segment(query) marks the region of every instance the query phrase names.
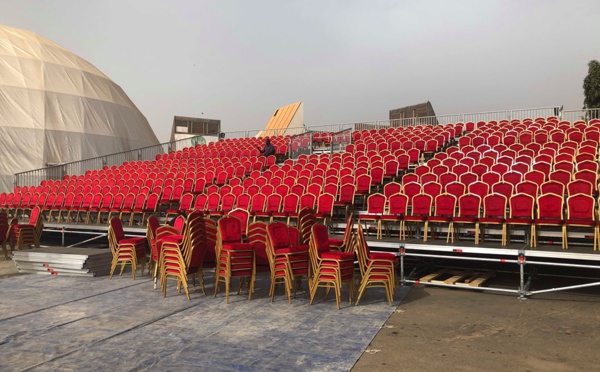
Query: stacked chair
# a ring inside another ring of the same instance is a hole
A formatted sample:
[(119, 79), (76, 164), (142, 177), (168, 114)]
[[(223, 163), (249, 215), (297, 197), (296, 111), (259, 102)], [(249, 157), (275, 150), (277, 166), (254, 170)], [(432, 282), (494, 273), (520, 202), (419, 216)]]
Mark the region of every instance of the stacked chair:
[(352, 303), (354, 290), (354, 254), (351, 252), (345, 252), (332, 249), (329, 243), (329, 239), (326, 225), (320, 224), (314, 224), (311, 229), (311, 234), (309, 248), (311, 267), (310, 304), (312, 304), (318, 288), (322, 287), (326, 288), (327, 294), (332, 287), (335, 292), (336, 302), (338, 310), (340, 309), (341, 291), (341, 287), (344, 282), (347, 286), (349, 291), (349, 302)]
[(244, 283), (248, 282), (248, 300), (251, 300), (252, 294), (254, 290), (254, 284), (256, 272), (256, 265), (254, 243), (242, 243), (242, 223), (238, 218), (231, 216), (225, 216), (218, 220), (217, 237), (217, 266), (215, 270), (215, 298), (217, 295), (221, 283), (225, 283), (226, 303), (229, 303), (230, 282), (232, 278), (236, 277), (240, 278), (239, 294)]

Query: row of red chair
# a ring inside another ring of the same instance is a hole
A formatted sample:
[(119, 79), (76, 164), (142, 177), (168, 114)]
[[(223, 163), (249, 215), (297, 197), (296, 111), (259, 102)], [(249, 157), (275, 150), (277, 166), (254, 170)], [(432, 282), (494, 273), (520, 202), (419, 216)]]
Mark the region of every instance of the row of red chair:
[[(168, 179), (163, 182), (159, 180), (153, 180), (152, 187), (144, 186), (148, 189), (142, 191), (143, 188), (137, 189), (138, 193), (142, 194), (145, 200), (149, 195), (154, 194), (159, 196), (158, 203), (170, 207), (172, 203), (180, 203), (182, 195), (191, 192), (198, 194), (206, 193), (207, 197), (217, 192), (215, 189), (220, 184), (224, 191), (226, 186), (231, 187), (230, 191), (237, 185), (242, 185), (250, 197), (254, 194), (262, 193), (266, 197), (275, 191), (276, 187), (282, 184), (286, 184), (289, 189), (297, 185), (303, 186), (305, 191), (313, 195), (317, 198), (321, 194), (329, 194), (333, 196), (333, 202), (347, 207), (353, 204), (355, 195), (366, 196), (375, 188), (380, 189), (386, 180), (393, 179), (404, 169), (396, 168), (387, 173), (388, 169), (382, 169), (379, 165), (383, 163), (383, 159), (387, 160), (385, 164), (394, 164), (389, 158), (382, 157), (377, 153), (373, 154), (356, 152), (355, 153), (328, 155), (321, 155), (301, 156), (296, 163), (292, 162), (286, 162), (280, 167), (273, 166), (269, 170), (261, 172), (261, 171), (250, 172), (248, 179), (252, 180), (252, 184), (240, 178), (223, 179), (222, 182), (204, 173), (204, 178), (195, 178), (193, 184), (189, 178), (184, 180), (183, 177), (187, 177), (188, 173), (183, 173), (181, 178), (174, 174), (175, 180)], [(123, 200), (130, 194), (113, 188), (118, 185), (117, 175), (121, 175), (121, 167), (117, 167), (110, 169), (105, 169), (100, 172), (96, 172), (99, 187), (105, 179), (106, 185), (100, 189), (92, 187), (90, 190), (83, 189), (84, 196), (92, 203), (94, 199), (99, 200), (97, 195), (101, 192), (106, 195), (106, 188), (110, 183), (111, 178), (117, 184), (111, 187), (110, 191), (113, 195), (113, 200), (121, 194), (120, 198)], [(488, 191), (490, 190), (489, 184), (493, 184), (495, 173), (485, 172), (484, 163), (481, 167), (475, 168), (473, 173), (477, 176), (477, 179), (485, 177), (488, 184)], [(15, 202), (13, 194), (13, 200), (7, 203), (0, 200), (0, 205), (5, 205), (9, 208), (14, 206), (16, 210), (21, 206), (30, 208), (32, 205), (31, 200), (33, 196), (30, 198), (29, 203), (20, 204), (20, 201)], [(323, 177), (327, 172), (332, 172), (329, 177), (333, 179), (336, 171), (340, 182), (334, 183)], [(421, 174), (419, 170), (423, 168), (417, 168), (416, 172), (419, 176), (418, 182), (428, 184), (422, 177), (432, 177), (429, 175)], [(59, 204), (60, 197), (56, 196), (52, 200), (48, 210)], [(353, 174), (341, 173), (353, 166), (355, 168)], [(466, 176), (460, 173), (460, 176), (457, 168), (457, 178), (462, 176), (466, 182), (469, 175), (465, 172)], [(278, 172), (282, 172), (278, 175), (289, 174), (290, 178), (282, 178), (274, 175)], [(131, 188), (126, 191), (131, 191), (132, 187), (136, 187), (137, 180), (133, 182), (133, 186), (127, 185), (128, 180), (124, 185)], [(270, 191), (266, 187), (264, 191), (260, 188), (270, 183), (272, 187)], [(228, 193), (219, 190), (219, 197), (222, 198)], [(349, 185), (353, 185), (354, 193), (342, 191), (351, 189)], [(443, 189), (451, 182), (441, 182)], [(525, 168), (521, 170), (517, 170), (518, 164), (515, 164), (514, 170), (524, 172)], [(49, 202), (47, 197), (42, 205), (47, 206)], [(433, 163), (434, 159), (440, 161), (440, 158), (433, 158), (428, 164)], [(539, 188), (543, 182), (536, 180)], [(79, 195), (80, 190), (74, 190), (73, 193)], [(449, 175), (443, 178), (450, 180), (452, 176)], [(590, 180), (593, 184), (595, 189), (596, 185), (595, 180)], [(107, 176), (104, 179), (100, 177), (100, 173)], [(460, 153), (460, 151), (455, 151), (449, 155), (451, 156), (455, 153)], [(296, 189), (296, 193), (300, 193), (299, 186)], [(110, 196), (106, 196), (106, 206)], [(91, 177), (94, 178), (94, 172), (90, 172)], [(310, 177), (299, 176), (302, 173)], [(428, 185), (427, 188), (433, 188), (434, 185)], [(441, 179), (442, 174), (435, 175)], [(290, 179), (287, 185), (285, 179)], [(34, 205), (41, 205), (36, 201)], [(435, 180), (428, 178), (429, 182)], [(217, 186), (211, 184), (217, 182)], [(321, 193), (317, 192), (321, 187)], [(94, 208), (100, 208), (100, 206), (94, 206)], [(133, 222), (133, 218), (130, 218), (130, 222)], [(90, 221), (88, 217), (84, 220)], [(176, 185), (176, 181), (181, 183)], [(480, 195), (485, 195), (481, 191)], [(86, 216), (90, 215), (86, 211)], [(78, 216), (77, 221), (81, 220)], [(538, 173), (529, 173), (535, 175)], [(197, 177), (198, 173), (193, 176)], [(293, 173), (297, 171), (297, 175)], [(517, 182), (513, 182), (516, 186)], [(476, 164), (473, 167), (480, 165)]]
[(388, 197), (377, 193), (369, 196), (367, 212), (359, 217), (359, 221), (372, 221), (376, 223), (378, 239), (382, 236), (382, 224), (389, 222), (398, 222), (400, 239), (406, 239), (407, 223), (415, 225), (415, 228), (422, 226), (425, 242), (429, 233), (429, 228), (437, 225), (448, 226), (447, 241), (453, 240), (454, 229), (459, 226), (469, 224), (475, 227), (475, 244), (479, 243), (480, 230), (482, 226), (495, 225), (501, 227), (502, 245), (506, 245), (510, 238), (507, 228), (516, 225), (530, 227), (530, 245), (534, 248), (537, 244), (537, 229), (542, 226), (553, 226), (561, 229), (563, 250), (568, 247), (568, 227), (587, 227), (592, 229), (594, 234), (593, 250), (597, 250), (597, 238), (599, 221), (596, 211), (596, 199), (586, 194), (571, 195), (565, 202), (563, 196), (549, 192), (535, 197), (525, 193), (518, 193), (507, 197), (499, 193), (486, 194), (483, 198), (473, 193), (464, 194), (458, 197), (447, 192), (434, 196), (422, 192), (411, 197), (400, 192)]

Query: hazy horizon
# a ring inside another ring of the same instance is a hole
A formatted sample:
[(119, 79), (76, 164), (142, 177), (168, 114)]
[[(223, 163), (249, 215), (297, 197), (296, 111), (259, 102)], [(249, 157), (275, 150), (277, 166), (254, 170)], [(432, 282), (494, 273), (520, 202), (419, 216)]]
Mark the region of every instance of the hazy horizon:
[(315, 125), (387, 119), (390, 109), (430, 101), (438, 115), (564, 105), (566, 109), (580, 109), (583, 105), (583, 83), (589, 60), (600, 59), (600, 1), (423, 1), (313, 1), (293, 2), (265, 1), (108, 1), (84, 2), (63, 0), (47, 2), (5, 0), (0, 3), (0, 24), (32, 31), (57, 43), (93, 64), (121, 87), (146, 117), (161, 142), (168, 140), (174, 115), (221, 119), (223, 132), (263, 128), (276, 108), (298, 101), (304, 101), (304, 117), (306, 125)]

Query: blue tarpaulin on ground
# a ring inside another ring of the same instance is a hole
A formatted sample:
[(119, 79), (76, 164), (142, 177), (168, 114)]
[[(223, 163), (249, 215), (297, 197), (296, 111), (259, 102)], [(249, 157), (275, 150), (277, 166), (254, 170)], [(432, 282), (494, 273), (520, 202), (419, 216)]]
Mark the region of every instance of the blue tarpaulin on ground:
[(407, 292), (409, 288), (397, 287), (394, 306), (388, 306), (383, 290), (379, 288), (369, 289), (358, 306), (348, 305), (346, 290), (342, 294), (342, 309), (337, 311), (333, 291), (326, 301), (320, 289), (314, 304), (309, 306), (308, 294), (302, 291), (289, 305), (281, 287), (273, 303), (268, 296), (268, 275), (259, 275), (252, 301), (248, 301), (246, 294), (230, 296), (230, 303), (226, 305), (223, 290), (215, 299), (212, 286), (208, 285), (206, 297), (199, 289), (191, 294), (191, 302), (176, 290), (174, 282), (169, 284), (166, 299), (159, 290), (153, 290), (151, 281), (147, 276), (133, 280), (127, 270), (122, 277), (103, 277), (97, 278), (24, 275), (2, 279), (0, 287), (0, 371), (19, 371), (29, 369), (38, 371), (75, 370), (208, 370), (267, 371), (292, 370), (347, 371), (352, 367)]

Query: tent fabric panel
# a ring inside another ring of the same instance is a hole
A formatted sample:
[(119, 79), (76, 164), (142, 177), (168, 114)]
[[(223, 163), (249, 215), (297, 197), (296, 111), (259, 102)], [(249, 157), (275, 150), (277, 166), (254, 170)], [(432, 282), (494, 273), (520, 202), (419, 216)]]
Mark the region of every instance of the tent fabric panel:
[(83, 139), (87, 134), (79, 132), (73, 132), (57, 130), (46, 130), (44, 141), (45, 157), (45, 163), (54, 164), (68, 163), (72, 159), (81, 159), (82, 157), (83, 149), (85, 145)]
[(0, 184), (0, 190), (7, 191), (12, 190), (13, 184), (13, 175), (16, 173), (43, 167), (44, 165), (44, 130), (39, 129), (8, 127), (0, 126), (0, 146), (3, 150), (2, 162), (0, 160), (0, 175), (2, 179), (2, 184)]
[(44, 125), (44, 92), (40, 90), (36, 90), (14, 87), (0, 86), (0, 126), (5, 127), (10, 127), (36, 129), (43, 129)]
[(113, 96), (111, 88), (111, 82), (107, 79), (101, 76), (85, 72), (84, 71), (82, 75), (83, 87), (83, 95), (88, 98), (109, 102), (113, 102)]
[(13, 55), (25, 59), (40, 59), (42, 54), (40, 46), (36, 39), (36, 34), (29, 32), (15, 32), (16, 28), (11, 30), (7, 30), (6, 34), (11, 43), (13, 47)]
[(0, 58), (0, 86), (8, 86), (35, 89), (43, 89), (44, 87), (42, 76), (43, 76), (42, 62), (38, 60), (21, 59), (14, 56), (4, 56)]
[(49, 131), (53, 130), (73, 132), (82, 132), (84, 127), (84, 111), (83, 102), (84, 98), (76, 95), (65, 94), (50, 92), (46, 92), (45, 97), (45, 129)]
[(75, 69), (79, 69), (77, 61), (67, 57), (69, 52), (60, 47), (58, 47), (48, 44), (42, 43), (40, 48), (41, 52), (41, 59), (44, 63), (57, 65)]
[(49, 92), (68, 94), (76, 96), (79, 96), (83, 90), (83, 82), (82, 71), (60, 65), (49, 63), (44, 63), (44, 89)]
[(4, 55), (7, 56), (14, 56), (15, 53), (14, 50), (12, 43), (10, 43), (8, 35), (7, 30), (6, 28), (0, 28), (0, 56)]

